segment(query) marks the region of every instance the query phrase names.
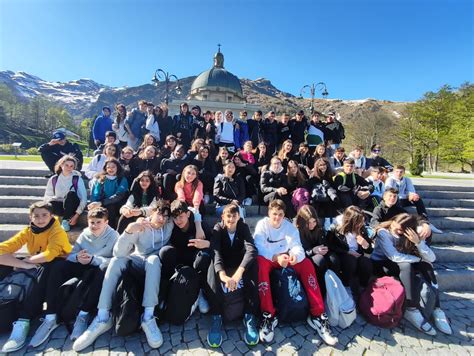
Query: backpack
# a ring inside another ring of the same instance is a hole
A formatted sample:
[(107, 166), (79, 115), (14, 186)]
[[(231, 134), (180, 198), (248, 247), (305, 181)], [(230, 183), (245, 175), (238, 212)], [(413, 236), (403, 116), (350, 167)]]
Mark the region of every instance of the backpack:
[(90, 282), (94, 277), (96, 270), (92, 269), (87, 271), (86, 271), (81, 279), (75, 277), (70, 279), (61, 285), (58, 292), (58, 300), (61, 301), (59, 310), (57, 311), (58, 319), (66, 324), (66, 327), (72, 331), (70, 327), (72, 322), (74, 322), (77, 315), (81, 309), (83, 300), (86, 298), (90, 288)]
[[(70, 188), (74, 188), (74, 191), (77, 192), (78, 190), (78, 186), (79, 176), (75, 175), (72, 178), (72, 184)], [(58, 175), (57, 174), (52, 177), (52, 181), (53, 191), (55, 195), (55, 190), (57, 183), (58, 179)], [(99, 157), (99, 162), (100, 160), (100, 155)]]
[(304, 188), (297, 188), (297, 189), (293, 191), (291, 201), (294, 208), (297, 212), (303, 205), (305, 205), (309, 203), (309, 198), (310, 198), (308, 190)]
[(29, 269), (28, 270), (24, 269), (13, 271), (0, 281), (0, 331), (5, 332), (11, 330), (13, 322), (18, 319), (18, 310), (20, 305), (33, 290), (44, 269), (40, 266), (39, 268)]
[(292, 322), (304, 320), (307, 318), (309, 307), (308, 301), (304, 289), (293, 268), (287, 267), (288, 268), (274, 269), (271, 273), (270, 279), (271, 281), (271, 290), (277, 311), (278, 316), (281, 321)]
[(325, 275), (326, 295), (326, 309), (329, 320), (330, 326), (337, 326), (344, 329), (350, 326), (356, 318), (356, 308), (355, 303), (351, 295), (347, 291), (338, 276), (331, 270), (327, 270)]
[(189, 266), (181, 266), (176, 268), (176, 271), (170, 279), (170, 286), (167, 298), (167, 304), (164, 312), (164, 316), (167, 321), (173, 324), (178, 325), (183, 324), (191, 315), (193, 310), (193, 306), (197, 300), (200, 288), (200, 280), (197, 271), (193, 268)]
[(369, 323), (380, 327), (391, 328), (398, 325), (403, 316), (403, 306), (405, 299), (405, 292), (401, 283), (397, 280), (391, 277), (385, 276), (372, 281), (360, 296), (359, 303), (359, 309)]
[(226, 321), (232, 321), (241, 318), (243, 314), (244, 310), (243, 280), (241, 279), (238, 284), (236, 290), (232, 291), (225, 287), (225, 284), (221, 282), (221, 286), (223, 290), (223, 316)]
[(122, 278), (117, 288), (112, 312), (115, 325), (115, 331), (118, 336), (127, 336), (135, 332), (140, 328), (141, 318), (143, 311), (142, 303), (144, 287), (144, 274), (132, 269), (130, 263), (122, 275)]

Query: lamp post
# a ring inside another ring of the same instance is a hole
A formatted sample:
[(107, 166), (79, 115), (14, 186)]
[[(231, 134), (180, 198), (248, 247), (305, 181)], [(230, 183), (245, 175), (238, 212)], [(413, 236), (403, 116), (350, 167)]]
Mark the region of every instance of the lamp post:
[(310, 85), (304, 85), (301, 89), (300, 94), (300, 98), (302, 98), (304, 93), (305, 89), (309, 88), (311, 97), (311, 102), (310, 109), (312, 115), (314, 112), (314, 99), (316, 91), (316, 90), (320, 90), (322, 93), (323, 98), (326, 99), (329, 94), (327, 90), (326, 84), (323, 82), (318, 82), (317, 84), (313, 83)]
[(156, 87), (160, 81), (164, 81), (165, 83), (165, 92), (166, 90), (165, 98), (165, 102), (168, 106), (169, 98), (170, 82), (173, 78), (177, 83), (177, 85), (174, 89), (174, 90), (178, 95), (181, 94), (182, 89), (181, 89), (180, 85), (179, 80), (176, 75), (172, 74), (161, 69), (157, 69), (154, 74), (154, 78), (153, 76), (152, 81)]

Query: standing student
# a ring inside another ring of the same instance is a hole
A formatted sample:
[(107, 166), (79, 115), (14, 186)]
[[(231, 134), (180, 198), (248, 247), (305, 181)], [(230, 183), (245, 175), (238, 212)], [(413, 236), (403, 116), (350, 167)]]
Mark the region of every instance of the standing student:
[(208, 295), (212, 320), (207, 339), (209, 346), (218, 348), (222, 342), (222, 320), (224, 296), (223, 290), (231, 292), (239, 288), (243, 288), (244, 302), (244, 321), (245, 329), (244, 340), (247, 345), (256, 345), (259, 339), (257, 315), (259, 314), (258, 277), (258, 266), (256, 261), (257, 253), (249, 228), (240, 217), (238, 205), (230, 204), (225, 206), (222, 212), (222, 220), (215, 225), (210, 243), (214, 253), (214, 262), (211, 266), (208, 275), (208, 281), (210, 288)]
[(307, 296), (310, 308), (310, 314), (307, 319), (308, 325), (315, 330), (327, 345), (335, 345), (338, 341), (331, 334), (327, 316), (324, 312), (324, 302), (317, 281), (316, 272), (313, 265), (309, 259), (305, 258), (305, 253), (301, 244), (299, 233), (295, 226), (289, 221), (284, 218), (286, 206), (282, 200), (272, 200), (268, 207), (268, 217), (263, 218), (257, 223), (254, 234), (254, 239), (258, 252), (257, 260), (259, 270), (258, 274), (260, 305), (262, 316), (262, 322), (259, 335), (262, 342), (272, 342), (274, 335), (274, 328), (279, 324), (272, 298), (270, 286), (270, 274), (273, 269), (291, 266), (295, 271), (302, 284)]
[(249, 138), (252, 142), (253, 146), (256, 147), (258, 146), (260, 142), (264, 142), (265, 138), (264, 135), (263, 122), (262, 117), (263, 115), (261, 111), (256, 111), (253, 116), (252, 118), (247, 121), (249, 128)]
[(149, 109), (147, 112), (148, 113), (145, 126), (146, 130), (148, 130), (148, 133), (152, 135), (155, 139), (157, 143), (160, 142), (161, 132), (159, 124), (160, 120), (162, 120), (163, 112), (163, 110), (158, 106), (153, 106), (153, 103), (151, 106), (151, 113)]
[(336, 117), (336, 111), (332, 111), (327, 115), (325, 129), (325, 138), (334, 150), (339, 147), (343, 139), (345, 139), (345, 131), (343, 126), (341, 122)]
[(66, 155), (61, 158), (57, 163), (55, 169), (56, 175), (52, 176), (48, 181), (44, 196), (44, 201), (51, 203), (53, 210), (53, 214), (59, 216), (63, 217), (61, 225), (65, 231), (69, 231), (71, 225), (75, 226), (81, 213), (82, 213), (87, 203), (87, 192), (80, 172), (76, 171), (77, 161), (74, 156)]
[(116, 132), (120, 147), (125, 148), (128, 144), (128, 133), (125, 127), (125, 122), (127, 114), (127, 110), (124, 104), (118, 104), (115, 106), (116, 112), (116, 116), (114, 121), (112, 125), (112, 130)]
[(270, 156), (277, 150), (278, 131), (278, 127), (276, 119), (275, 120), (276, 115), (274, 111), (270, 111), (267, 115), (266, 119), (263, 122), (263, 127), (264, 141), (267, 145)]
[(147, 113), (147, 102), (144, 100), (140, 100), (138, 103), (138, 108), (134, 108), (131, 112), (127, 117), (125, 121), (125, 126), (129, 135), (128, 146), (134, 147), (135, 151), (142, 140), (144, 129), (146, 123)]
[(236, 150), (235, 134), (236, 128), (234, 120), (233, 112), (227, 109), (224, 114), (224, 120), (220, 123), (219, 128), (219, 147), (226, 147), (230, 152), (234, 153)]
[(295, 117), (290, 120), (289, 125), (290, 123), (291, 139), (295, 146), (299, 146), (301, 143), (305, 142), (305, 134), (308, 127), (308, 121), (305, 115), (303, 110), (299, 110), (295, 116)]
[(351, 288), (352, 294), (357, 301), (360, 292), (360, 287), (366, 287), (373, 271), (372, 263), (370, 259), (367, 255), (373, 251), (372, 241), (365, 226), (365, 217), (363, 211), (359, 208), (355, 206), (350, 206), (344, 210), (341, 223), (339, 225), (335, 225), (328, 231), (327, 238), (329, 250), (337, 255), (340, 262), (341, 271), (334, 271), (341, 274), (343, 285)]
[(119, 212), (120, 208), (127, 197), (128, 191), (128, 183), (123, 173), (123, 169), (117, 159), (111, 158), (106, 161), (102, 171), (92, 183), (91, 196), (91, 202), (88, 206), (88, 210), (102, 206), (107, 208), (109, 213), (109, 223), (112, 228), (116, 228), (119, 217)]
[(81, 309), (76, 319), (70, 338), (75, 341), (87, 328), (90, 315), (96, 310), (106, 268), (112, 256), (113, 247), (118, 237), (118, 233), (108, 225), (108, 213), (106, 208), (96, 208), (87, 213), (88, 226), (78, 237), (71, 252), (65, 260), (58, 261), (51, 268), (47, 284), (46, 299), (47, 308), (43, 322), (38, 328), (30, 342), (30, 346), (36, 348), (45, 342), (51, 334), (59, 325), (57, 318), (58, 311), (64, 301), (58, 299), (58, 290), (63, 283), (74, 277), (82, 279), (87, 272), (92, 277), (88, 282), (88, 291), (81, 303)]
[[(377, 236), (374, 250), (371, 256), (377, 275), (388, 275), (399, 278), (405, 290), (405, 310), (404, 317), (419, 330), (433, 337), (437, 333), (428, 320), (424, 318), (420, 310), (420, 292), (416, 285), (415, 275), (418, 274), (437, 291), (438, 283), (432, 264), (437, 257), (417, 232), (417, 218), (403, 212), (392, 219), (379, 225), (377, 229)], [(440, 305), (439, 297), (437, 296), (432, 318), (437, 329), (448, 335), (452, 334), (452, 330), (448, 320)]]
[(110, 107), (106, 106), (102, 108), (102, 113), (96, 119), (92, 128), (93, 132), (93, 137), (95, 145), (98, 147), (105, 142), (105, 135), (107, 131), (112, 131), (112, 126), (111, 111)]
[(277, 127), (278, 137), (277, 146), (278, 148), (282, 147), (283, 143), (287, 140), (291, 139), (290, 115), (286, 113), (282, 113), (284, 114), (281, 114), (279, 122), (277, 123)]
[(87, 329), (73, 344), (73, 350), (78, 352), (93, 344), (98, 337), (112, 328), (113, 324), (113, 319), (111, 315), (112, 301), (118, 282), (125, 269), (130, 265), (131, 268), (145, 272), (145, 280), (142, 304), (144, 311), (141, 317), (141, 327), (145, 334), (148, 343), (151, 348), (159, 348), (163, 342), (163, 337), (154, 317), (154, 310), (158, 303), (158, 297), (160, 289), (161, 263), (157, 253), (168, 243), (173, 227), (173, 222), (169, 220), (169, 206), (161, 200), (149, 219), (130, 224), (120, 236), (113, 249), (113, 256), (107, 268), (99, 298), (97, 315)]
[[(53, 210), (51, 204), (43, 202), (36, 202), (31, 205), (29, 209), (30, 224), (8, 240), (0, 243), (0, 275), (2, 279), (15, 269), (32, 269), (42, 267), (43, 269), (30, 293), (26, 295), (24, 300), (18, 307), (18, 320), (13, 323), (13, 331), (1, 350), (2, 353), (9, 353), (19, 350), (25, 345), (30, 326), (30, 321), (41, 313), (47, 289), (47, 281), (54, 260), (59, 257), (65, 258), (71, 251), (72, 247), (69, 242), (66, 232), (62, 229), (58, 220), (52, 215)], [(30, 257), (22, 259), (15, 257), (14, 253), (26, 245)]]
[(173, 127), (173, 134), (185, 148), (187, 150), (190, 146), (192, 135), (192, 126), (193, 122), (191, 113), (189, 111), (189, 107), (187, 103), (184, 102), (180, 104), (180, 113), (174, 116), (173, 121), (174, 122)]

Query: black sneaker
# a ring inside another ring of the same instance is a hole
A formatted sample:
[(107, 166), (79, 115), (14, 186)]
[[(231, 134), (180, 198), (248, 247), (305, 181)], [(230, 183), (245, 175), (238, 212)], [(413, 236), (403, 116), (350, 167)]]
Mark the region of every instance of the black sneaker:
[(262, 342), (269, 343), (273, 341), (274, 335), (274, 330), (275, 328), (278, 324), (278, 320), (276, 316), (272, 317), (269, 313), (265, 312), (262, 316), (262, 321), (259, 334), (260, 339)]
[(319, 316), (308, 316), (307, 321), (310, 327), (316, 330), (321, 338), (326, 344), (331, 346), (335, 345), (339, 340), (331, 334), (330, 326), (329, 324), (327, 315), (324, 313)]

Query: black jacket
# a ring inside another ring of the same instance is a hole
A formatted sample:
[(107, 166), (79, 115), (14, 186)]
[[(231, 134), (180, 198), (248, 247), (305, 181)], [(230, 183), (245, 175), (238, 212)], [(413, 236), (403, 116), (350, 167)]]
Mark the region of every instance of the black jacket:
[(288, 183), (286, 174), (283, 169), (280, 173), (275, 173), (269, 170), (267, 170), (262, 173), (260, 180), (260, 184), (262, 193), (266, 195), (267, 194), (274, 192), (279, 188), (282, 187), (288, 188)]
[(165, 174), (168, 169), (174, 170), (178, 174), (182, 173), (183, 169), (187, 164), (188, 166), (189, 160), (187, 156), (185, 156), (181, 159), (177, 159), (172, 155), (171, 157), (167, 159), (163, 159), (161, 162), (160, 171), (161, 169), (162, 174)]
[[(349, 253), (349, 247), (346, 241), (345, 235), (340, 233), (334, 225), (327, 233), (327, 237), (328, 247), (330, 251), (340, 254)], [(369, 238), (368, 233), (365, 227), (362, 229), (361, 236), (369, 243), (369, 247), (367, 249), (363, 249), (361, 245), (358, 245), (358, 249), (357, 252), (361, 254), (365, 253), (370, 254), (373, 250), (372, 243), (372, 239)]]
[(232, 244), (228, 234), (227, 229), (222, 222), (216, 224), (212, 233), (211, 243), (211, 247), (214, 251), (214, 264), (215, 272), (218, 273), (226, 269), (231, 268), (243, 267), (246, 270), (250, 264), (255, 263), (258, 254), (251, 235), (249, 227), (240, 219), (237, 224), (237, 227), (233, 242)]
[(232, 200), (238, 200), (241, 204), (245, 196), (245, 186), (243, 180), (239, 177), (234, 175), (234, 178), (228, 178), (221, 174), (218, 179), (214, 183), (213, 195), (218, 205), (225, 205), (230, 204)]
[(40, 146), (38, 150), (43, 155), (47, 155), (55, 158), (56, 162), (65, 155), (69, 154), (74, 155), (78, 162), (76, 169), (78, 171), (82, 170), (83, 160), (83, 155), (78, 144), (67, 141), (64, 147), (58, 144), (50, 146), (48, 142)]

